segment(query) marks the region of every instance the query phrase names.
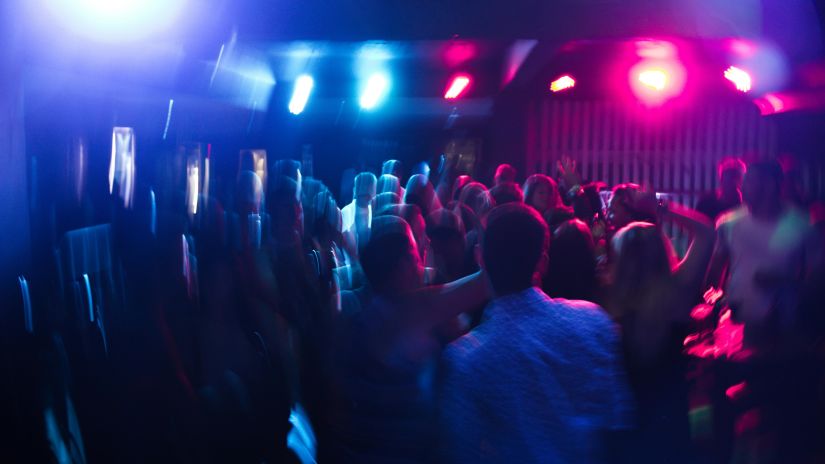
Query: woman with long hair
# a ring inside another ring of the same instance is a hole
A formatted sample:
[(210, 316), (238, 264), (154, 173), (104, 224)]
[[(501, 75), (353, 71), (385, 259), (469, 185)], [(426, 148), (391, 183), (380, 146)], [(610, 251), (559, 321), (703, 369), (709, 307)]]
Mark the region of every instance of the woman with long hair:
[(634, 209), (660, 218), (657, 222), (668, 219), (685, 228), (691, 236), (691, 243), (683, 259), (678, 261), (672, 246), (659, 227), (649, 222), (631, 222), (616, 232), (611, 243), (614, 254), (611, 271), (612, 286), (605, 306), (622, 328), (626, 365), (638, 406), (638, 427), (626, 443), (635, 462), (659, 462), (677, 457), (689, 461), (690, 447), (687, 396), (682, 345), (691, 308), (700, 295), (701, 287), (713, 248), (714, 232), (709, 220), (701, 214), (679, 205), (657, 206), (653, 193), (640, 193), (628, 197)]

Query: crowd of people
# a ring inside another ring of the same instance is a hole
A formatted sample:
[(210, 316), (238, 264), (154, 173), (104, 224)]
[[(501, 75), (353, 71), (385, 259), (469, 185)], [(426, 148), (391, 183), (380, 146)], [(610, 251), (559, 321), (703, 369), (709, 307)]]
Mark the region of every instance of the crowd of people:
[[(758, 431), (781, 429), (768, 448), (757, 442), (758, 452), (814, 460), (821, 456), (821, 421), (800, 419), (799, 409), (823, 411), (820, 338), (823, 333), (823, 229), (788, 192), (779, 163), (727, 160), (719, 166), (720, 189), (700, 201), (696, 209), (663, 200), (636, 184), (616, 185), (604, 203), (605, 184), (581, 178), (574, 161), (563, 160), (555, 177), (532, 173), (519, 185), (519, 173), (510, 164), (497, 167), (491, 188), (448, 165), (437, 172), (417, 168), (406, 180), (400, 161), (385, 161), (380, 173), (360, 172), (352, 180), (351, 196), (341, 205), (321, 181), (301, 175), (300, 162), (277, 161), (264, 176), (252, 169), (240, 169), (229, 199), (204, 198), (197, 214), (188, 213), (180, 191), (151, 189), (153, 219), (147, 221), (139, 190), (133, 208), (115, 212), (113, 244), (122, 263), (126, 312), (109, 316), (108, 368), (119, 393), (95, 398), (97, 409), (109, 407), (117, 418), (83, 430), (87, 449), (104, 442), (103, 458), (125, 461), (164, 460), (231, 462), (467, 463), (490, 462), (730, 462), (731, 456), (748, 451), (740, 423), (733, 414), (726, 423), (718, 406), (713, 419), (715, 446), (701, 446), (691, 387), (696, 362), (685, 351), (685, 339), (700, 324), (715, 324), (722, 312), (745, 328), (740, 363), (725, 362), (715, 380), (723, 391), (740, 380), (749, 382), (751, 406), (765, 406)], [(793, 391), (787, 384), (758, 382), (777, 375), (787, 360), (799, 361), (810, 388), (791, 402), (772, 399)], [(690, 245), (679, 255), (662, 227), (671, 222), (687, 232)], [(698, 322), (693, 311), (709, 290), (721, 292), (710, 315)]]

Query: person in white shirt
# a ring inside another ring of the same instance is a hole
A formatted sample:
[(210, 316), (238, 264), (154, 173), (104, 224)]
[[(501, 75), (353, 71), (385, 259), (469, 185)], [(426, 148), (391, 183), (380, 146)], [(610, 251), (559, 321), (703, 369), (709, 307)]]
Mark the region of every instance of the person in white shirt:
[(362, 172), (355, 177), (353, 192), (353, 201), (342, 209), (342, 230), (346, 238), (351, 241), (350, 245), (353, 245), (356, 250), (368, 241), (372, 218), (372, 202), (376, 194), (377, 179), (374, 174), (367, 172)]
[(727, 299), (734, 318), (745, 324), (745, 337), (752, 342), (763, 337), (767, 331), (786, 331), (795, 323), (799, 289), (821, 255), (807, 214), (781, 201), (782, 172), (779, 165), (773, 161), (750, 164), (745, 176), (743, 191), (744, 206), (726, 213), (717, 221), (717, 242), (709, 275), (710, 283), (724, 284)]

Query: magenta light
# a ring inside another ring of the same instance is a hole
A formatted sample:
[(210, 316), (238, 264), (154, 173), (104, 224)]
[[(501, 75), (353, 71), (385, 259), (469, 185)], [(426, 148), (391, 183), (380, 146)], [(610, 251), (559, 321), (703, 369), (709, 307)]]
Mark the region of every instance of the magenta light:
[(557, 92), (572, 88), (576, 85), (576, 80), (569, 75), (564, 75), (551, 82), (550, 87), (551, 92)]
[(471, 78), (466, 75), (460, 75), (453, 78), (449, 86), (444, 95), (444, 99), (456, 99), (466, 91), (469, 86), (471, 82)]
[(752, 80), (750, 74), (743, 70), (733, 66), (730, 66), (724, 73), (725, 78), (733, 83), (737, 90), (744, 92), (749, 92), (752, 87)]
[(638, 81), (642, 84), (657, 91), (663, 91), (668, 83), (668, 77), (666, 72), (661, 69), (648, 69), (650, 70), (645, 70), (639, 73), (638, 77)]
[(649, 106), (659, 106), (668, 100), (679, 96), (684, 90), (686, 78), (686, 72), (684, 66), (678, 61), (673, 59), (667, 60), (649, 60), (641, 61), (631, 68), (629, 75), (629, 83), (634, 95), (643, 103)]

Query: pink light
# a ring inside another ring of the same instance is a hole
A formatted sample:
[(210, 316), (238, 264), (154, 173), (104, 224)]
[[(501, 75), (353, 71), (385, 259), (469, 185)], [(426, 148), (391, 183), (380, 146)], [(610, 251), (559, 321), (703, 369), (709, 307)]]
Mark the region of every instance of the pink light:
[(550, 90), (553, 92), (557, 92), (571, 88), (575, 86), (576, 82), (570, 75), (564, 75), (550, 83)]
[(636, 42), (636, 52), (639, 57), (650, 59), (668, 59), (676, 56), (676, 48), (673, 43), (659, 40), (641, 40)]
[(467, 89), (471, 82), (470, 77), (465, 75), (460, 75), (453, 78), (447, 90), (444, 95), (444, 99), (456, 99)]
[(649, 106), (657, 106), (681, 94), (685, 87), (686, 75), (684, 66), (678, 60), (643, 60), (632, 67), (629, 74), (629, 83), (634, 95), (643, 103)]
[(649, 70), (646, 70), (639, 73), (638, 78), (639, 82), (646, 86), (658, 91), (664, 90), (668, 82), (668, 77), (665, 71), (658, 69), (653, 69)]
[(731, 66), (724, 72), (724, 77), (730, 81), (735, 85), (736, 89), (742, 92), (749, 92), (752, 87), (752, 83), (751, 76), (745, 71), (739, 68)]
[(740, 397), (747, 387), (747, 383), (743, 381), (726, 389), (726, 395), (729, 399), (734, 400), (738, 399)]

